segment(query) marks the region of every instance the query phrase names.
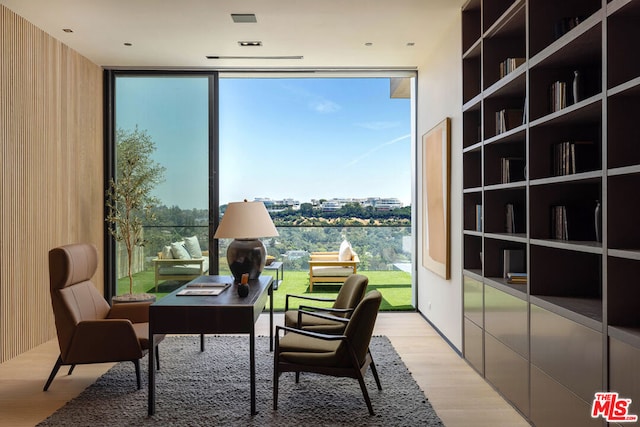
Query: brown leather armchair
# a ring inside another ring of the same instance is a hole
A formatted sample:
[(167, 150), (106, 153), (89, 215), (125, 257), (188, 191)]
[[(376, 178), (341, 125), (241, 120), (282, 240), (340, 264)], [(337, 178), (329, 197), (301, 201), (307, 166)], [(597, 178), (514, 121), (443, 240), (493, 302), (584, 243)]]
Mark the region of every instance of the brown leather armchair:
[[(90, 244), (72, 244), (52, 249), (49, 254), (50, 288), (52, 305), (60, 350), (60, 354), (44, 387), (46, 392), (62, 365), (70, 365), (69, 376), (77, 364), (132, 361), (135, 366), (138, 390), (141, 388), (140, 366), (139, 361), (147, 352), (149, 347), (148, 330), (149, 302), (139, 303), (122, 303), (111, 307), (98, 291), (91, 279), (97, 268), (98, 258), (96, 246)], [(159, 370), (159, 359), (155, 360)]]
[[(363, 377), (370, 365), (378, 390), (382, 389), (375, 365), (372, 362), (369, 346), (382, 297), (379, 291), (374, 290), (367, 293), (355, 310), (348, 322), (343, 335), (324, 334), (285, 326), (277, 326), (274, 356), (273, 401), (273, 409), (277, 411), (279, 379), (281, 372), (310, 372), (339, 377), (348, 377), (357, 379), (370, 414), (374, 415), (373, 409)], [(285, 331), (288, 333), (282, 337), (280, 331)]]

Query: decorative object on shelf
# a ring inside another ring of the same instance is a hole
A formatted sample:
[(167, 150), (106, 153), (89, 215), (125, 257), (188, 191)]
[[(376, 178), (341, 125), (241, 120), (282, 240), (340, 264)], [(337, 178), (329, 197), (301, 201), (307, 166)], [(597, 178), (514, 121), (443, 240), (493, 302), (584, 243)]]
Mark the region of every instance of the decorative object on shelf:
[(249, 290), (248, 282), (249, 274), (245, 273), (241, 275), (241, 280), (237, 287), (237, 291), (239, 296), (243, 298), (247, 296), (248, 296)]
[(236, 282), (240, 282), (243, 274), (248, 273), (248, 279), (258, 279), (265, 265), (266, 259), (266, 247), (258, 238), (263, 237), (273, 237), (279, 235), (267, 210), (262, 202), (233, 202), (228, 204), (226, 211), (214, 235), (215, 239), (226, 238), (234, 238), (227, 250), (227, 259), (229, 267)]
[(422, 236), (423, 258), (423, 266), (446, 279), (450, 279), (450, 144), (450, 118), (447, 117), (428, 132), (423, 135), (423, 182), (425, 194), (423, 201), (423, 212), (426, 231)]
[(581, 74), (579, 70), (575, 70), (573, 79), (572, 84), (572, 88), (573, 102), (574, 104), (580, 101), (581, 101), (581, 83), (582, 85), (581, 78)]

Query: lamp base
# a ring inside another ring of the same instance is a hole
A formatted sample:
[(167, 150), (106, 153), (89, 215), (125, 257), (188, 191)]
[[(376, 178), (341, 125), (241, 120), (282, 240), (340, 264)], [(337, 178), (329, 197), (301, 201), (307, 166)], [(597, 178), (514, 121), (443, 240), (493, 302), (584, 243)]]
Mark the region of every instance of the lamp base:
[(230, 244), (227, 250), (227, 261), (235, 282), (240, 282), (242, 275), (248, 273), (250, 279), (257, 279), (260, 275), (265, 265), (266, 257), (266, 248), (260, 239), (234, 239)]

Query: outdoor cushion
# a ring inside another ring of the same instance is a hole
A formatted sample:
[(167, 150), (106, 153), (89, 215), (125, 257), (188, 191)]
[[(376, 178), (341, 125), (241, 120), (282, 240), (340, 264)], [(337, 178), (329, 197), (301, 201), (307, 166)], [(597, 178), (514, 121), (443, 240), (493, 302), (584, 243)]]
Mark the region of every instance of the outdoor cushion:
[(174, 259), (190, 259), (192, 258), (189, 253), (185, 247), (183, 242), (174, 242), (172, 243), (171, 244), (171, 251)]
[(198, 239), (195, 235), (192, 237), (188, 237), (184, 239), (184, 246), (188, 252), (191, 258), (202, 258), (202, 253)]
[(353, 268), (349, 267), (335, 267), (315, 266), (312, 268), (313, 276), (322, 277), (327, 277), (342, 276), (346, 277), (353, 274)]

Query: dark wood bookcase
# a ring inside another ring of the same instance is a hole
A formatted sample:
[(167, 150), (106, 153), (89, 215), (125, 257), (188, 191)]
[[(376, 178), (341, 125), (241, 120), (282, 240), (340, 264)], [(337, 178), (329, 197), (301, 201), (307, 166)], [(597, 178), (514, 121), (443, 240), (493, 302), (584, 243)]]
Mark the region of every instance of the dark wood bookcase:
[[(640, 39), (640, 0), (470, 0), (462, 9), (462, 55), (463, 267), (463, 353), (467, 361), (536, 426), (555, 425), (603, 426), (604, 421), (589, 416), (595, 392), (612, 391), (640, 403), (640, 227), (637, 214), (640, 210), (640, 63), (636, 42)], [(526, 283), (515, 283), (505, 277), (506, 254), (525, 254)]]

